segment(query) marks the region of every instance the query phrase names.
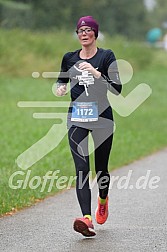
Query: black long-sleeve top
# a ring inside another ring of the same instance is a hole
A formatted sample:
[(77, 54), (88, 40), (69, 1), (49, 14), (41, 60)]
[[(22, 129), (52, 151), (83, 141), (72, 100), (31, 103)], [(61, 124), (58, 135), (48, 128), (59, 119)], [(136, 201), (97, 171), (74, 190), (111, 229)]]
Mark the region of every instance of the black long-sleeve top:
[[(107, 96), (107, 92), (108, 90), (117, 95), (121, 94), (122, 86), (120, 80), (115, 57), (114, 53), (110, 50), (106, 50), (98, 47), (97, 53), (91, 58), (87, 59), (81, 59), (79, 55), (81, 49), (73, 52), (69, 52), (65, 54), (62, 61), (60, 74), (57, 81), (58, 86), (66, 84), (70, 81), (71, 103), (69, 110), (67, 124), (69, 129), (73, 125), (88, 128), (103, 128), (110, 127), (109, 121), (113, 119), (112, 109), (109, 103)], [(75, 101), (80, 102), (98, 102), (98, 113), (99, 117), (98, 121), (94, 122), (71, 122), (71, 115), (73, 104)], [(83, 62), (84, 61), (89, 63), (101, 73), (101, 78), (97, 79), (90, 73), (85, 73), (82, 69), (82, 72), (79, 68), (79, 63)]]

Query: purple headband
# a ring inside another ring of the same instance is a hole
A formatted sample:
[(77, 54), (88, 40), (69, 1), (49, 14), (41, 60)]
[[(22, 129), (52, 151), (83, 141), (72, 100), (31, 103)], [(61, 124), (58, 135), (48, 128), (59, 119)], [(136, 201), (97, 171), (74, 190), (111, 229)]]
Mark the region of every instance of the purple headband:
[(98, 28), (99, 26), (96, 20), (91, 16), (83, 16), (85, 17), (81, 17), (78, 22), (77, 25), (77, 31), (80, 27), (84, 26), (88, 26), (91, 27), (94, 31), (95, 32), (95, 36), (97, 39), (98, 35)]

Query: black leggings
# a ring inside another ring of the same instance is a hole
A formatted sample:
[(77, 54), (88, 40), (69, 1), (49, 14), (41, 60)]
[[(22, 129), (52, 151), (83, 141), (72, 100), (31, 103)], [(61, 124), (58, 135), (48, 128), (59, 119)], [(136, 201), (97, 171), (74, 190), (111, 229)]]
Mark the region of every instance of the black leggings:
[(109, 156), (111, 149), (113, 137), (113, 129), (96, 129), (90, 130), (75, 126), (73, 126), (69, 129), (68, 134), (69, 142), (76, 169), (76, 174), (77, 178), (76, 185), (76, 191), (78, 199), (81, 209), (83, 215), (91, 215), (91, 193), (89, 185), (89, 175), (90, 167), (89, 163), (88, 144), (88, 137), (90, 131), (94, 142), (95, 156), (95, 170), (96, 172), (100, 198), (104, 199), (107, 197), (108, 193), (110, 180), (110, 176), (108, 172), (108, 164)]

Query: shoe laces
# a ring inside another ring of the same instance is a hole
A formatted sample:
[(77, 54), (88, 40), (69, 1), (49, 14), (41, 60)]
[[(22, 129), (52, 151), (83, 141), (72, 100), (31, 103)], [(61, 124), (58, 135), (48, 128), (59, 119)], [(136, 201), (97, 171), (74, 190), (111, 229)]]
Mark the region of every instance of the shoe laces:
[(105, 205), (100, 204), (99, 211), (99, 213), (102, 217), (105, 213), (106, 205), (104, 204)]

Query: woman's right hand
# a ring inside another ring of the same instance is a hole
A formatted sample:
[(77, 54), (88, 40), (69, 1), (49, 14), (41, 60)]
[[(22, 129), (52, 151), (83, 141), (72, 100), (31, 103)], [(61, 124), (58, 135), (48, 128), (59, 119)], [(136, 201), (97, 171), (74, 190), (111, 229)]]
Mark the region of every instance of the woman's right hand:
[(62, 85), (58, 87), (56, 91), (56, 95), (59, 96), (64, 96), (66, 93), (67, 89), (66, 85)]

